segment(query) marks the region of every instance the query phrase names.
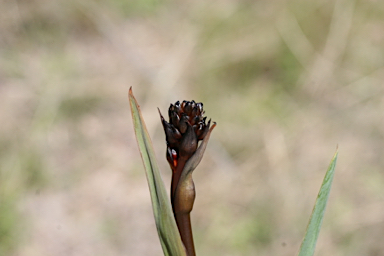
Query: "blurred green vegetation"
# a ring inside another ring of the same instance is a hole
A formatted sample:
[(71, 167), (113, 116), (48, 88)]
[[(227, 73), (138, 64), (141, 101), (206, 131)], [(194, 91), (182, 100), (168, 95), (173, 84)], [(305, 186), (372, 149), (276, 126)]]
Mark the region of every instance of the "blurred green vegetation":
[(384, 78), (384, 4), (377, 1), (330, 0), (310, 2), (301, 0), (287, 1), (121, 1), (10, 0), (1, 2), (0, 35), (0, 119), (0, 255), (161, 255), (161, 250), (154, 226), (145, 179), (133, 134), (126, 93), (132, 85), (155, 145), (162, 166), (165, 182), (169, 179), (164, 153), (164, 140), (157, 114), (156, 107), (165, 112), (169, 103), (185, 99), (203, 102), (207, 116), (218, 123), (204, 159), (194, 174), (198, 198), (192, 215), (198, 255), (292, 255), (297, 252), (319, 187), (331, 155), (338, 143), (340, 151), (338, 167), (318, 246), (318, 255), (380, 255), (384, 248), (379, 238), (383, 236), (382, 211), (383, 183), (384, 96), (382, 82)]
[(0, 248), (0, 255), (6, 255), (12, 252), (17, 247), (18, 237), (18, 225), (20, 222), (17, 212), (15, 209), (14, 198), (10, 196), (5, 199), (3, 195), (1, 199), (0, 214), (0, 237), (1, 241)]

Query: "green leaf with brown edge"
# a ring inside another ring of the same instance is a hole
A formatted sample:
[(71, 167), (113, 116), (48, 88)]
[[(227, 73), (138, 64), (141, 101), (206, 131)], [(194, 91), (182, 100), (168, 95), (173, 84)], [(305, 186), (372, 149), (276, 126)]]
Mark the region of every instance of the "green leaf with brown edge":
[(146, 172), (146, 175), (149, 187), (156, 226), (163, 251), (165, 256), (186, 256), (186, 252), (179, 233), (165, 188), (161, 177), (151, 141), (141, 114), (139, 106), (132, 92), (132, 87), (131, 87), (128, 95), (130, 103), (133, 122), (137, 141)]
[(324, 215), (334, 175), (338, 154), (338, 152), (336, 152), (329, 166), (323, 181), (322, 185), (318, 194), (316, 202), (311, 215), (309, 223), (307, 227), (305, 236), (301, 245), (300, 250), (298, 256), (312, 256), (314, 253), (316, 244), (320, 230)]

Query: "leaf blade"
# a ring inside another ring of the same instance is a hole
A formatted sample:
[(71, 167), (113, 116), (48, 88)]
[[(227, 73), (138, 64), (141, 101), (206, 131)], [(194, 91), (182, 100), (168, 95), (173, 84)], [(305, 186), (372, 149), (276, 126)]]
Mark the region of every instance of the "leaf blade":
[(146, 175), (150, 192), (155, 221), (159, 237), (163, 251), (165, 256), (186, 256), (186, 252), (183, 244), (172, 212), (170, 203), (161, 177), (151, 141), (143, 119), (141, 113), (140, 108), (132, 92), (132, 88), (130, 88), (128, 97), (130, 102), (132, 116), (136, 137), (140, 152), (146, 172)]
[(325, 212), (326, 206), (328, 200), (333, 179), (337, 160), (338, 152), (336, 152), (330, 163), (324, 178), (313, 209), (306, 231), (306, 233), (302, 242), (298, 256), (312, 256), (314, 253), (316, 244)]

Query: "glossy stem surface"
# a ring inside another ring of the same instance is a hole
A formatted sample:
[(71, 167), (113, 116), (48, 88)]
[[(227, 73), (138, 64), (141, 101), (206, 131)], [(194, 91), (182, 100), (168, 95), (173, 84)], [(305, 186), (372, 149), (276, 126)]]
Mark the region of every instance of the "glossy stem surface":
[(181, 214), (176, 214), (176, 222), (180, 232), (181, 238), (183, 242), (186, 249), (187, 253), (188, 256), (196, 256), (195, 251), (193, 237), (191, 224), (190, 215), (189, 213), (185, 214), (186, 213), (179, 213)]
[(179, 231), (182, 240), (186, 249), (188, 256), (195, 256), (195, 251), (192, 230), (190, 217), (190, 213), (192, 210), (195, 198), (195, 189), (191, 174), (190, 176), (189, 174), (184, 180), (180, 180), (178, 185), (176, 189), (173, 204), (173, 208), (176, 221)]
[(171, 184), (171, 200), (172, 206), (174, 209), (174, 202), (176, 190), (178, 186), (179, 180), (181, 176), (182, 171), (184, 168), (186, 161), (186, 160), (181, 158), (181, 159), (178, 160), (178, 163), (176, 168), (174, 172), (173, 172)]

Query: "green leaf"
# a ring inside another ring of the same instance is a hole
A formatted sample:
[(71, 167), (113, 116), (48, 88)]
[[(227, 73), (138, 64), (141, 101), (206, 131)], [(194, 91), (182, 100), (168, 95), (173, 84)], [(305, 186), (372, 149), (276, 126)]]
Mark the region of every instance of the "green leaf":
[(309, 223), (307, 227), (306, 233), (300, 248), (298, 256), (312, 256), (314, 253), (316, 244), (320, 230), (326, 207), (334, 175), (336, 163), (338, 155), (338, 152), (336, 152), (329, 166), (325, 176), (321, 187), (314, 207), (312, 213)]
[(150, 191), (151, 198), (155, 221), (162, 248), (165, 256), (186, 256), (186, 252), (179, 233), (165, 188), (162, 180), (160, 174), (153, 148), (151, 140), (148, 133), (137, 102), (132, 93), (132, 88), (129, 89), (129, 101), (130, 101), (132, 117), (137, 141), (146, 172), (147, 179)]

